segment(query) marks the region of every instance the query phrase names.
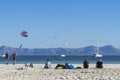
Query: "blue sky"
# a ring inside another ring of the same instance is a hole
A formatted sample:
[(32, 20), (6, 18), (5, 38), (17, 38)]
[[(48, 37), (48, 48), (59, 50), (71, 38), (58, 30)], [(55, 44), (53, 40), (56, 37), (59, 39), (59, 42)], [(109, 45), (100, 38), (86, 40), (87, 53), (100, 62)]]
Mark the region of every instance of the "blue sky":
[[(120, 0), (0, 0), (0, 35), (1, 33), (0, 40), (0, 46), (5, 45), (13, 47), (19, 47), (22, 43), (24, 48), (41, 48), (58, 47), (75, 48), (87, 46), (92, 45), (98, 46), (111, 45), (120, 48), (120, 36), (119, 38), (120, 30)], [(20, 32), (22, 31), (24, 30), (28, 31), (28, 33), (29, 37), (25, 38), (20, 36)]]

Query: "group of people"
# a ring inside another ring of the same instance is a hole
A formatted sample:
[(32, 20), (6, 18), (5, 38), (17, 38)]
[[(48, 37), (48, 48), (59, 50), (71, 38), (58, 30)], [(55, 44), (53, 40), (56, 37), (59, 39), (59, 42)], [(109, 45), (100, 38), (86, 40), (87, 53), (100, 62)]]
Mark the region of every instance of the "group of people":
[(31, 63), (25, 63), (25, 67), (28, 67), (33, 68), (33, 64)]
[[(12, 55), (13, 59), (13, 65), (15, 65), (16, 61), (16, 54), (17, 56), (16, 51), (14, 51)], [(8, 64), (9, 56), (8, 52), (7, 50), (5, 54), (6, 64)]]
[[(54, 68), (57, 69), (61, 68), (64, 69), (73, 69), (75, 67), (72, 65), (67, 64), (69, 63), (65, 63), (65, 65), (61, 64), (59, 64)], [(96, 66), (96, 68), (103, 68), (103, 64), (102, 59), (99, 59), (99, 61), (97, 61)], [(44, 68), (48, 69), (52, 68), (51, 65), (51, 64), (50, 60), (47, 60), (45, 64)], [(86, 58), (83, 62), (83, 67), (85, 68), (89, 68), (89, 62)], [(16, 54), (17, 56), (16, 51), (14, 51), (12, 55), (13, 59), (13, 65), (17, 64), (16, 63)], [(7, 64), (8, 64), (9, 56), (8, 52), (7, 50), (5, 55), (6, 63)], [(33, 67), (33, 64), (30, 64), (30, 67)], [(78, 66), (77, 68), (79, 68)], [(27, 66), (27, 65), (26, 64), (26, 66)]]
[[(70, 65), (67, 63), (64, 64), (66, 65), (61, 64), (57, 64), (55, 68), (56, 69), (74, 69), (74, 67), (71, 63)], [(102, 59), (99, 59), (96, 63), (96, 68), (103, 68), (103, 64)], [(86, 58), (83, 62), (83, 68), (89, 68), (89, 62)], [(50, 60), (46, 60), (48, 61), (46, 62), (44, 68), (46, 69), (50, 69), (51, 68), (51, 64)], [(81, 69), (81, 67), (77, 67), (76, 69)]]
[[(54, 68), (57, 69), (73, 69), (75, 67), (72, 65), (67, 64), (69, 63), (65, 63), (65, 65), (59, 64)], [(50, 69), (51, 67), (52, 69), (51, 64), (50, 60), (47, 60), (44, 67), (46, 69)]]
[[(103, 64), (102, 59), (99, 59), (96, 63), (96, 68), (103, 68)], [(85, 68), (89, 68), (89, 62), (86, 58), (83, 63), (83, 67)]]

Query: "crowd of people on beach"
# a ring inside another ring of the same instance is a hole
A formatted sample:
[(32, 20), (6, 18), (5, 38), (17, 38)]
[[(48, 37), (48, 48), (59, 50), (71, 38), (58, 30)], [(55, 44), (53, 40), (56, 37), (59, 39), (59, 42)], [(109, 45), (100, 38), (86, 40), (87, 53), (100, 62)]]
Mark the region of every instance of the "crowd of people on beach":
[[(74, 65), (66, 63), (64, 64), (57, 64), (55, 68), (56, 69), (81, 69), (82, 67), (77, 67), (75, 68)], [(47, 59), (47, 62), (46, 60), (44, 68), (47, 69), (51, 69), (52, 68), (51, 63), (49, 59)], [(99, 59), (96, 63), (96, 68), (103, 68), (103, 64), (102, 59)], [(83, 63), (83, 68), (87, 68), (85, 69), (89, 68), (89, 63), (88, 59), (85, 59), (83, 62)], [(13, 65), (17, 64), (16, 63), (16, 54), (17, 56), (16, 51), (14, 51), (12, 55), (13, 59)], [(7, 50), (5, 56), (6, 61), (6, 65), (8, 65), (9, 55)], [(25, 67), (29, 67), (33, 68), (33, 64), (32, 63), (26, 64), (28, 63), (25, 63)]]
[[(55, 69), (81, 69), (82, 67), (77, 67), (75, 68), (74, 65), (66, 63), (64, 64), (57, 64), (55, 68)], [(96, 68), (103, 68), (103, 64), (102, 59), (99, 59), (96, 63)], [(89, 62), (86, 58), (83, 62), (83, 67), (83, 68), (87, 68), (85, 69), (89, 68)], [(51, 67), (52, 69), (51, 64), (50, 60), (46, 60), (48, 61), (46, 62), (44, 68), (46, 69), (50, 69)]]

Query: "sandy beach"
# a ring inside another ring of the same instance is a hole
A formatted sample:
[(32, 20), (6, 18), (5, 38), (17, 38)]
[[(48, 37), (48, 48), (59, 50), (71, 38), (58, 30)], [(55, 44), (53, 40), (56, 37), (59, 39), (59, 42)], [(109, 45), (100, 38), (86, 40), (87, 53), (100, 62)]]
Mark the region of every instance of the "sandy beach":
[[(104, 68), (102, 69), (97, 69), (95, 68), (95, 64), (90, 64), (88, 69), (82, 69), (84, 68), (80, 69), (55, 69), (53, 68), (57, 65), (56, 64), (52, 64), (52, 69), (42, 69), (44, 68), (44, 64), (32, 64), (35, 66), (32, 68), (26, 68), (25, 69), (24, 64), (15, 64), (17, 65), (8, 64), (10, 65), (0, 64), (0, 80), (120, 80), (120, 64), (104, 64)], [(82, 64), (74, 64), (75, 67), (79, 67), (78, 66), (82, 67)], [(23, 66), (23, 70), (19, 70), (17, 69), (22, 68)]]

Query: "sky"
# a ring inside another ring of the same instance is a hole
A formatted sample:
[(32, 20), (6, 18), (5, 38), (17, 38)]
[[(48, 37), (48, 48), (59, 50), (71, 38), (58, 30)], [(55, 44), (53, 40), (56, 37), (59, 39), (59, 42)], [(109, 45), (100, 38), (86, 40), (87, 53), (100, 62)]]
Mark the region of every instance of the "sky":
[[(0, 46), (7, 45), (5, 46), (15, 47), (19, 47), (22, 43), (24, 48), (54, 48), (58, 47), (71, 48), (78, 48), (92, 45), (96, 46), (100, 47), (98, 46), (112, 45), (118, 48), (120, 48), (120, 7), (120, 0), (0, 0)], [(24, 30), (28, 32), (28, 37), (23, 37), (19, 34)]]

